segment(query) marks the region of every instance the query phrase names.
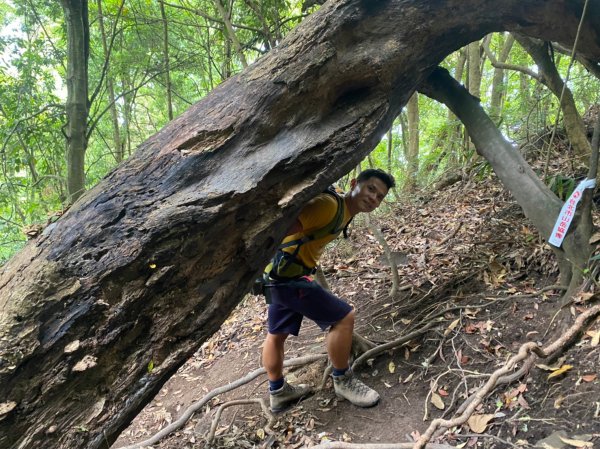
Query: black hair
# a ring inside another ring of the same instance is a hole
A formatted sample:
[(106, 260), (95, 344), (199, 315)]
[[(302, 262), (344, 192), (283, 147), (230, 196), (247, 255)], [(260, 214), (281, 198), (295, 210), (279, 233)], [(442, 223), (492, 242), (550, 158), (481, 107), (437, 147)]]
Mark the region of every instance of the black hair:
[(373, 177), (377, 178), (384, 182), (389, 189), (395, 187), (395, 180), (393, 176), (380, 169), (366, 169), (361, 172), (356, 179), (359, 183), (367, 180)]

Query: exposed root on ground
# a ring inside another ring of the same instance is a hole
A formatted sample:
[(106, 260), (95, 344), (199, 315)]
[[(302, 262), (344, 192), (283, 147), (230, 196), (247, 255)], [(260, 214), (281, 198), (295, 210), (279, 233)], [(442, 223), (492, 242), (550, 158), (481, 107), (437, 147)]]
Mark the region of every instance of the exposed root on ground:
[[(491, 374), (485, 385), (463, 402), (455, 412), (458, 416), (451, 420), (435, 419), (416, 443), (370, 444), (360, 444), (341, 442), (329, 442), (314, 446), (315, 449), (336, 448), (359, 449), (393, 449), (414, 448), (447, 449), (451, 446), (440, 444), (432, 444), (428, 442), (442, 435), (448, 428), (464, 424), (479, 404), (499, 385), (510, 383), (526, 375), (534, 364), (537, 358), (552, 358), (564, 350), (569, 343), (582, 329), (586, 322), (600, 314), (600, 305), (595, 305), (579, 315), (572, 326), (557, 340), (545, 348), (540, 348), (536, 343), (530, 342), (523, 344), (516, 355), (511, 358), (505, 365)], [(124, 446), (118, 449), (138, 449), (155, 444), (171, 433), (183, 427), (188, 420), (209, 401), (218, 395), (229, 392), (250, 382), (266, 372), (264, 368), (258, 368), (238, 380), (213, 390), (186, 409), (178, 419), (146, 440), (129, 446)], [(426, 333), (439, 322), (439, 317), (449, 312), (475, 306), (448, 307), (439, 312), (431, 311), (425, 319), (429, 321), (425, 325), (393, 341), (378, 345), (357, 335), (355, 342), (359, 348), (355, 355), (360, 354), (351, 365), (353, 370), (369, 359), (373, 358), (385, 351), (396, 348)], [(265, 430), (271, 434), (271, 426), (274, 419), (263, 399), (253, 399), (247, 398), (227, 402), (218, 408), (212, 422), (211, 428), (207, 437), (208, 442), (214, 441), (217, 424), (224, 409), (232, 406), (255, 403), (259, 404), (268, 420)], [(288, 360), (284, 363), (284, 367), (299, 366), (325, 360), (328, 355), (320, 353)], [(326, 370), (319, 388), (323, 388), (329, 372)], [(520, 362), (524, 362), (521, 368), (513, 372), (514, 367)], [(437, 354), (445, 338), (434, 354)], [(500, 297), (492, 302), (501, 301)], [(553, 286), (545, 290), (558, 287)]]
[[(250, 382), (259, 376), (266, 373), (265, 368), (259, 368), (236, 381), (215, 389), (208, 393), (200, 400), (189, 406), (178, 419), (146, 440), (129, 446), (124, 446), (118, 449), (139, 449), (156, 443), (168, 435), (184, 426), (187, 421), (211, 399), (221, 394), (229, 392)], [(357, 358), (352, 365), (353, 369), (369, 358), (373, 357), (382, 352), (399, 346), (426, 332), (438, 322), (432, 321), (421, 328), (396, 340), (376, 346), (373, 342), (357, 334), (354, 335), (354, 341), (362, 355)], [(217, 411), (207, 441), (212, 441), (217, 423), (224, 408), (231, 406), (252, 403), (259, 403), (265, 412), (271, 423), (272, 416), (261, 399), (242, 399), (224, 403)], [(305, 365), (311, 363), (327, 359), (327, 354), (316, 354), (284, 361), (284, 367)], [(330, 368), (328, 367), (318, 389), (322, 389), (326, 381)]]
[(353, 362), (351, 368), (354, 369), (359, 366), (368, 359), (371, 358), (384, 351), (395, 348), (411, 340), (416, 337), (421, 335), (428, 331), (428, 330), (438, 322), (435, 321), (431, 321), (421, 328), (402, 337), (393, 341), (379, 345), (365, 352)]
[(253, 398), (249, 399), (242, 399), (229, 401), (219, 406), (213, 419), (207, 439), (208, 444), (211, 444), (214, 440), (216, 429), (222, 413), (224, 409), (232, 406), (252, 404), (258, 403), (260, 405), (263, 412), (267, 418), (268, 422), (265, 428), (265, 431), (271, 433), (272, 431), (271, 427), (275, 420), (267, 405), (265, 400), (261, 398)]
[[(579, 315), (572, 326), (558, 339), (545, 348), (540, 348), (535, 342), (529, 342), (522, 345), (517, 354), (510, 359), (504, 366), (492, 373), (486, 384), (473, 395), (458, 409), (462, 411), (460, 415), (451, 420), (435, 419), (414, 445), (412, 449), (423, 449), (434, 436), (440, 433), (438, 429), (444, 431), (449, 428), (462, 425), (467, 421), (477, 407), (483, 400), (498, 385), (516, 377), (511, 372), (517, 363), (525, 360), (524, 365), (531, 367), (537, 357), (546, 358), (551, 357), (564, 350), (569, 343), (577, 334), (581, 332), (584, 325), (588, 320), (600, 314), (600, 305), (596, 305)], [(524, 374), (526, 372), (523, 368), (517, 372)]]
[[(228, 392), (248, 383), (266, 372), (264, 368), (259, 368), (246, 375), (238, 380), (213, 390), (207, 394), (200, 400), (196, 402), (186, 409), (184, 413), (175, 421), (148, 439), (139, 443), (119, 448), (120, 449), (139, 449), (156, 443), (174, 431), (179, 429), (184, 426), (187, 421), (191, 418), (194, 413), (200, 409), (210, 400), (220, 394)], [(284, 367), (296, 366), (303, 365), (323, 360), (327, 357), (326, 354), (315, 354), (288, 360), (284, 362)]]
[[(324, 443), (315, 446), (311, 446), (311, 449), (409, 449), (413, 447), (413, 443), (380, 444), (363, 444), (357, 443), (335, 442), (330, 442)], [(426, 445), (426, 449), (456, 449), (451, 445), (430, 443)]]

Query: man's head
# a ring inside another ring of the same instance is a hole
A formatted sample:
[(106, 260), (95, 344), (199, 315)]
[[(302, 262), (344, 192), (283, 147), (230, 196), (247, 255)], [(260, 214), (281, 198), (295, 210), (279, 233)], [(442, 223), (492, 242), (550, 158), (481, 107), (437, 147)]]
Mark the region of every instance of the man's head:
[(351, 180), (351, 189), (347, 197), (348, 199), (347, 203), (351, 214), (355, 215), (360, 212), (371, 212), (379, 206), (387, 194), (390, 188), (395, 187), (395, 180), (391, 175), (379, 169), (368, 169), (361, 172), (356, 179)]

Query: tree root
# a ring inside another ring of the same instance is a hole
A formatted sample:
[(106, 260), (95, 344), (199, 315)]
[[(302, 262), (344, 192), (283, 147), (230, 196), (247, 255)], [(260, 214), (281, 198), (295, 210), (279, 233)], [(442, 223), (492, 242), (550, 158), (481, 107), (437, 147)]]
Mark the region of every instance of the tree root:
[[(236, 381), (211, 391), (200, 400), (190, 405), (178, 419), (146, 440), (132, 445), (121, 447), (117, 449), (139, 449), (156, 443), (174, 431), (179, 429), (200, 409), (210, 400), (220, 394), (228, 392), (250, 382), (259, 376), (266, 373), (265, 368), (259, 368)], [(438, 322), (431, 321), (420, 329), (396, 340), (378, 346), (369, 340), (357, 334), (353, 334), (353, 345), (357, 346), (357, 352), (363, 352), (352, 364), (353, 369), (361, 364), (366, 360), (386, 350), (394, 348), (424, 333)], [(243, 399), (225, 403), (218, 409), (209, 434), (208, 441), (214, 440), (214, 430), (222, 412), (223, 408), (235, 405), (251, 403), (259, 403), (268, 417), (272, 416), (261, 399)], [(304, 365), (326, 359), (327, 354), (317, 354), (288, 360), (283, 363), (285, 367)], [(322, 389), (331, 370), (329, 365), (318, 389)]]
[(472, 414), (476, 408), (493, 389), (502, 382), (515, 379), (514, 374), (509, 374), (518, 362), (526, 360), (523, 368), (517, 373), (525, 374), (525, 366), (531, 367), (537, 357), (545, 358), (552, 357), (558, 352), (564, 350), (567, 345), (582, 329), (586, 322), (600, 314), (600, 305), (596, 305), (579, 315), (572, 326), (558, 339), (545, 348), (540, 348), (535, 342), (529, 342), (522, 345), (517, 354), (510, 359), (505, 365), (492, 373), (486, 384), (471, 397), (466, 400), (467, 405), (459, 407), (462, 412), (458, 417), (450, 420), (438, 419), (433, 420), (429, 427), (414, 445), (412, 449), (423, 449), (434, 435), (438, 429), (446, 429), (464, 424)]
[[(311, 446), (311, 449), (409, 449), (413, 447), (413, 443), (377, 444), (363, 444), (357, 443), (335, 442), (327, 442), (315, 446)], [(455, 449), (452, 445), (428, 443), (425, 447), (427, 449)]]
[(354, 369), (360, 365), (368, 359), (386, 350), (394, 348), (399, 346), (426, 332), (438, 322), (435, 321), (431, 321), (421, 328), (402, 337), (393, 341), (379, 345), (365, 352), (359, 357), (354, 361), (351, 368)]
[[(238, 380), (221, 387), (217, 388), (206, 394), (203, 398), (189, 406), (181, 416), (175, 421), (148, 439), (139, 443), (119, 448), (117, 449), (140, 449), (146, 446), (153, 445), (174, 431), (179, 429), (184, 426), (187, 421), (191, 418), (194, 413), (200, 409), (210, 400), (220, 394), (228, 392), (248, 383), (266, 372), (264, 368), (259, 368), (246, 375)], [(288, 360), (284, 362), (284, 367), (303, 365), (326, 359), (326, 354), (314, 354), (307, 356)]]
[(217, 426), (222, 413), (224, 409), (232, 406), (258, 403), (268, 420), (265, 430), (270, 433), (272, 432), (271, 426), (274, 422), (275, 418), (270, 411), (264, 399), (260, 398), (253, 398), (249, 399), (243, 399), (230, 401), (220, 405), (213, 419), (207, 439), (208, 444), (212, 443), (214, 439)]

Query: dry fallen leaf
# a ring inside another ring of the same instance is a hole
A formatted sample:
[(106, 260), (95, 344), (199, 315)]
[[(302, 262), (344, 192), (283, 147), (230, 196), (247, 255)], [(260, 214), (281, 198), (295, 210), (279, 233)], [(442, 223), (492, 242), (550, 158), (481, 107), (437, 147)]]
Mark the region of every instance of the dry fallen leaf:
[(522, 395), (519, 395), (517, 399), (517, 401), (522, 408), (525, 409), (530, 409), (530, 406)]
[(476, 332), (477, 332), (478, 329), (471, 323), (470, 323), (466, 325), (464, 329), (467, 334), (472, 334)]
[(586, 382), (593, 382), (597, 377), (597, 375), (595, 374), (587, 374), (589, 375), (584, 375), (582, 376), (582, 380)]
[(598, 346), (600, 343), (600, 331), (587, 331), (586, 334), (591, 337), (592, 337), (591, 344), (592, 347)]
[(458, 324), (460, 320), (461, 319), (457, 319), (453, 321), (444, 332), (444, 336), (446, 336), (450, 334), (456, 327)]
[(573, 366), (571, 365), (563, 365), (558, 369), (549, 374), (547, 378), (549, 379), (555, 377), (559, 376), (563, 374), (569, 370), (573, 368)]
[(390, 373), (394, 373), (395, 371), (396, 366), (395, 365), (393, 361), (390, 361), (388, 367)]
[(559, 369), (563, 364), (566, 359), (566, 356), (559, 358), (554, 364), (550, 365), (541, 364), (536, 364), (535, 366), (541, 369), (549, 371), (554, 371)]
[(566, 398), (564, 396), (560, 395), (559, 396), (554, 402), (554, 408), (557, 409), (561, 409), (559, 408), (563, 405), (562, 404)]
[(587, 301), (595, 297), (595, 293), (587, 292), (581, 292), (576, 300), (576, 302), (580, 302), (579, 303)]
[(445, 409), (445, 405), (442, 399), (437, 393), (433, 392), (432, 393), (430, 402), (437, 408), (441, 410)]
[(559, 436), (560, 440), (567, 444), (571, 446), (583, 448), (588, 447), (593, 447), (593, 443), (588, 441), (579, 440), (566, 438)]
[(484, 432), (486, 428), (488, 423), (494, 418), (494, 414), (475, 414), (470, 417), (467, 422), (471, 430), (476, 433), (480, 434)]

